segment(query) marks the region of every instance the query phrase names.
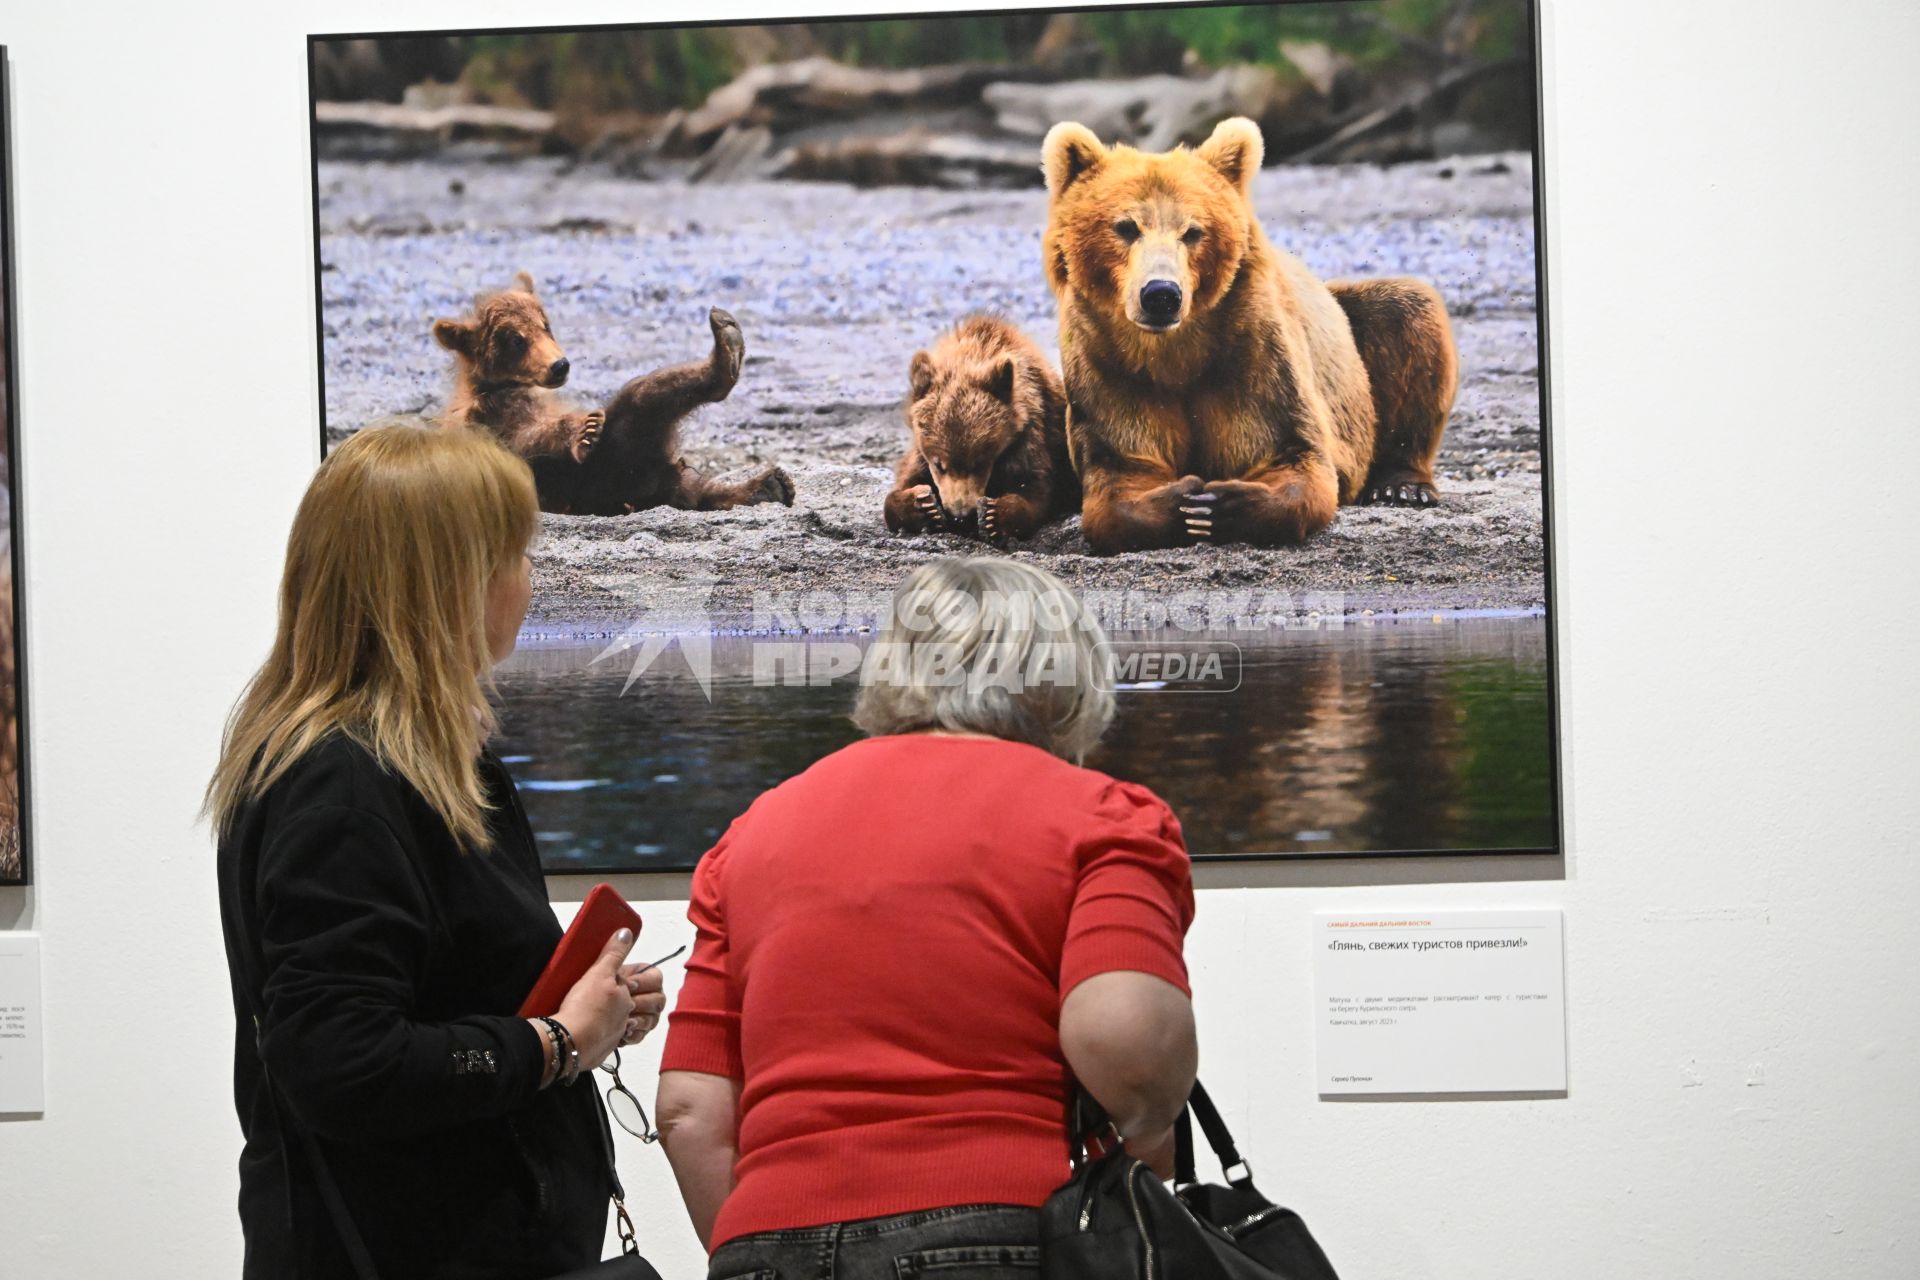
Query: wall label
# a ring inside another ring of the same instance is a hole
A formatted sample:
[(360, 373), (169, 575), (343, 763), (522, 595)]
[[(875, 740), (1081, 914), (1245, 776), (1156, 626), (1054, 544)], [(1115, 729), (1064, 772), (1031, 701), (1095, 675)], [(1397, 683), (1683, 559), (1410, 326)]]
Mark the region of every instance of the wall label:
[(1320, 1095), (1444, 1093), (1554, 1093), (1566, 1090), (1566, 1050), (1561, 912), (1555, 909), (1381, 914), (1316, 913), (1313, 923), (1317, 1064)]
[(0, 1114), (36, 1114), (44, 1111), (44, 1068), (41, 1037), (40, 939), (34, 934), (0, 933)]

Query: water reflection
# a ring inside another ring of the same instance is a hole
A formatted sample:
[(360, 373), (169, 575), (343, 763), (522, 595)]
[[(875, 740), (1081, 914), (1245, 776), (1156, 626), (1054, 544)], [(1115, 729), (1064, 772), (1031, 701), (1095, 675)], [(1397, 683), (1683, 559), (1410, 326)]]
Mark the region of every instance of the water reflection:
[[(1454, 618), (1275, 633), (1256, 644), (1236, 634), (1243, 664), (1239, 689), (1231, 693), (1138, 692), (1121, 695), (1119, 723), (1090, 765), (1152, 786), (1180, 813), (1192, 851), (1198, 856), (1551, 847), (1555, 838), (1543, 618)], [(623, 696), (628, 667), (618, 658), (593, 665), (599, 645), (524, 649), (500, 672), (505, 732), (498, 746), (520, 780), (548, 868), (557, 871), (664, 869), (690, 866), (756, 794), (859, 736), (848, 720), (854, 685), (756, 687), (750, 640), (715, 637), (711, 704), (676, 653), (665, 655)]]

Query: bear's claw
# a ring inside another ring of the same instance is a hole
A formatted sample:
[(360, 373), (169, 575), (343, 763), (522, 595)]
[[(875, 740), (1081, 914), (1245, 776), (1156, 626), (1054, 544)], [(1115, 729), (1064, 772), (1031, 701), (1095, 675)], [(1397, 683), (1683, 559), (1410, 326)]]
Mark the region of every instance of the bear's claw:
[(1185, 521), (1185, 531), (1189, 537), (1199, 540), (1211, 541), (1213, 534), (1213, 523), (1217, 494), (1205, 492), (1182, 495), (1180, 511)]
[(1363, 504), (1423, 507), (1437, 506), (1440, 500), (1432, 485), (1417, 482), (1372, 485), (1362, 492), (1360, 499)]
[(988, 497), (982, 499), (979, 508), (979, 516), (981, 535), (984, 540), (992, 543), (999, 544), (1011, 538), (1011, 531), (1000, 527), (996, 498)]
[(571, 448), (571, 456), (576, 463), (584, 463), (598, 444), (605, 422), (605, 414), (601, 411), (592, 411), (582, 415), (580, 423), (575, 432)]

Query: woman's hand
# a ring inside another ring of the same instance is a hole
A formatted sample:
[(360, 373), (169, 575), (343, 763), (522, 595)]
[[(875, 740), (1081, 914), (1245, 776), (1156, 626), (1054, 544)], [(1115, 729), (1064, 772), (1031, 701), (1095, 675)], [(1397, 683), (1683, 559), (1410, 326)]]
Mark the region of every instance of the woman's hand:
[(666, 1004), (663, 988), (663, 974), (657, 965), (623, 965), (620, 974), (631, 996), (631, 1005), (620, 1044), (626, 1046), (637, 1044), (657, 1026)]
[(638, 1000), (621, 965), (634, 944), (634, 934), (624, 928), (613, 935), (587, 973), (570, 989), (555, 1017), (572, 1036), (579, 1055), (581, 1072), (598, 1068), (622, 1042)]

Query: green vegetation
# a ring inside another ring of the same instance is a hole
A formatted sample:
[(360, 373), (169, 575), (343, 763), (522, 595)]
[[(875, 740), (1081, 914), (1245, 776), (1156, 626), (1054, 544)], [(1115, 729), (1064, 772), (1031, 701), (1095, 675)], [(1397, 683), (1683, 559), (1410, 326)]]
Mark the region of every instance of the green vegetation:
[(530, 36), (498, 35), (472, 37), (464, 41), (470, 57), (461, 80), (490, 102), (546, 107), (589, 114), (623, 110), (656, 111), (696, 104), (743, 69), (731, 33), (725, 28), (684, 28), (618, 32), (596, 31)]
[(827, 54), (849, 64), (888, 67), (905, 67), (961, 62), (1021, 62), (1028, 59), (1049, 21), (1046, 14), (1003, 15), (987, 14), (903, 21), (861, 20), (808, 24), (813, 35)]
[(592, 114), (624, 110), (652, 112), (695, 105), (752, 64), (814, 52), (858, 66), (904, 67), (968, 61), (1026, 63), (1043, 47), (1079, 49), (1088, 74), (1121, 75), (1179, 71), (1193, 59), (1206, 66), (1251, 62), (1291, 71), (1280, 52), (1281, 41), (1321, 42), (1368, 68), (1409, 59), (1431, 62), (1445, 54), (1489, 61), (1524, 52), (1528, 36), (1525, 0), (1380, 0), (1367, 4), (1327, 2), (1077, 13), (1072, 15), (992, 14), (898, 20), (847, 20), (773, 26), (674, 28), (519, 36), (474, 36), (460, 41), (467, 60), (461, 80), (486, 100)]
[(1515, 0), (1476, 0), (1463, 6), (1454, 0), (1383, 0), (1376, 4), (1309, 3), (1081, 14), (1078, 23), (1100, 44), (1112, 69), (1137, 72), (1175, 69), (1189, 49), (1202, 63), (1215, 66), (1240, 62), (1285, 67), (1279, 48), (1281, 42), (1321, 42), (1365, 65), (1396, 60), (1413, 48), (1443, 48), (1454, 43), (1447, 30), (1459, 10), (1462, 51), (1490, 60), (1518, 53), (1526, 40), (1526, 8)]

